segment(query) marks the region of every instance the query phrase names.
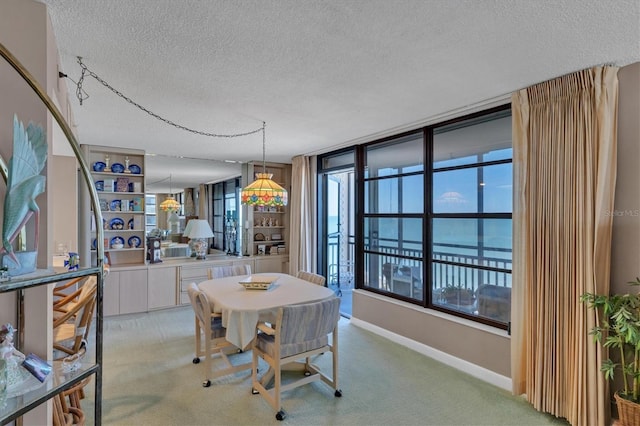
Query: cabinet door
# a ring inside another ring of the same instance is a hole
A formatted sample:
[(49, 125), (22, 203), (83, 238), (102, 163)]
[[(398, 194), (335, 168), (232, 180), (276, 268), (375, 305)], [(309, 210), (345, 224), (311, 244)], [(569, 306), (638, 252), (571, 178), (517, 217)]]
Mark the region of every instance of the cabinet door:
[(103, 304), (103, 312), (104, 316), (118, 315), (120, 312), (120, 273), (111, 271), (104, 279)]
[(147, 302), (147, 269), (137, 270), (119, 271), (120, 279), (120, 314), (143, 312), (148, 311)]
[(279, 256), (272, 258), (268, 256), (263, 257), (255, 259), (255, 272), (258, 273), (270, 272), (283, 273), (283, 257)]
[(148, 308), (149, 310), (174, 306), (176, 305), (176, 285), (177, 276), (176, 267), (164, 268), (152, 268), (150, 267), (148, 271), (148, 278), (147, 282), (148, 288)]

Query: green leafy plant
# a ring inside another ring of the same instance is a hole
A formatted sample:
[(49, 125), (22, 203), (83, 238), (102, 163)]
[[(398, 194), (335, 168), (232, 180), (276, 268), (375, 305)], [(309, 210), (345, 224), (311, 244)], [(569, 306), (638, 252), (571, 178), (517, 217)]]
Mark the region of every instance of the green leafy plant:
[[(619, 362), (615, 362), (611, 359), (604, 360), (601, 367), (606, 379), (613, 380), (617, 371), (622, 372), (623, 390), (618, 392), (621, 397), (640, 404), (640, 293), (631, 294), (611, 295), (610, 296), (587, 293), (583, 294), (580, 299), (582, 303), (588, 303), (589, 307), (597, 310), (597, 320), (596, 325), (589, 333), (594, 336), (594, 340), (618, 354)], [(640, 277), (628, 283), (633, 286), (640, 286)]]

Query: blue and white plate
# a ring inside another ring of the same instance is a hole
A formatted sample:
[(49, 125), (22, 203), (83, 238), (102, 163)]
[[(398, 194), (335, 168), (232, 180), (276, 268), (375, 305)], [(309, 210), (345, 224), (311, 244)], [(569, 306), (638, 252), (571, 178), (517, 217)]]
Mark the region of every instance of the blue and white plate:
[(103, 172), (106, 166), (106, 165), (104, 162), (98, 161), (93, 164), (93, 170), (96, 172)]
[(129, 218), (128, 225), (128, 229), (133, 230), (134, 228), (134, 220), (132, 217), (130, 220)]
[(137, 236), (132, 236), (128, 239), (128, 243), (129, 247), (133, 248), (137, 248), (140, 247), (141, 243), (141, 239)]
[(95, 184), (96, 191), (104, 191), (104, 181), (102, 180), (98, 180), (100, 181), (96, 181)]
[(121, 244), (124, 245), (124, 240), (122, 237), (116, 236), (117, 237), (113, 237), (110, 241), (110, 246), (112, 247), (117, 244)]
[(94, 250), (97, 249), (97, 240), (95, 237), (92, 242), (92, 247)]
[(133, 174), (140, 174), (141, 172), (141, 167), (135, 164), (130, 164), (129, 167), (129, 171)]
[(105, 199), (100, 198), (99, 201), (99, 203), (101, 211), (109, 211), (109, 202)]
[(124, 165), (120, 163), (113, 163), (111, 166), (111, 171), (114, 173), (123, 173), (125, 169)]
[(120, 230), (124, 229), (124, 223), (123, 219), (117, 217), (110, 220), (109, 225), (111, 230)]
[(120, 211), (121, 209), (121, 200), (112, 200), (110, 204), (110, 210), (113, 211)]

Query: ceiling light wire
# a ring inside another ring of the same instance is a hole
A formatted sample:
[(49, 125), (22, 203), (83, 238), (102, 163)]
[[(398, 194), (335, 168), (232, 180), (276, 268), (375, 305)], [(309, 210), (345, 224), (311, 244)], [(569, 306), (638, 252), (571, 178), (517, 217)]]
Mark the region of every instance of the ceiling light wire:
[(76, 95), (81, 106), (84, 100), (89, 97), (83, 89), (83, 85), (85, 76), (87, 74), (95, 79), (104, 86), (118, 96), (130, 104), (145, 112), (151, 116), (173, 127), (195, 134), (203, 136), (221, 138), (233, 138), (251, 135), (262, 131), (264, 136), (264, 125), (257, 129), (245, 132), (232, 134), (220, 134), (195, 130), (176, 123), (157, 114), (137, 103), (113, 87), (86, 66), (82, 61), (82, 57), (78, 56), (77, 61), (81, 68), (81, 76), (79, 80), (76, 84)]

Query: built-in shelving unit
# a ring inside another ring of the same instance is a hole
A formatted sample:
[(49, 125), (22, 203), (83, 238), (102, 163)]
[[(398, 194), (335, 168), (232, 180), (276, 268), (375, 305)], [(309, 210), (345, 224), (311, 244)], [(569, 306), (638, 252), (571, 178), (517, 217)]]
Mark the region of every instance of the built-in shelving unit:
[[(144, 264), (146, 257), (145, 218), (144, 200), (145, 196), (145, 156), (143, 151), (119, 148), (83, 145), (83, 151), (91, 169), (91, 173), (98, 196), (103, 219), (102, 227), (104, 232), (103, 243), (107, 259), (113, 266)], [(90, 204), (86, 201), (81, 203), (81, 209), (87, 221), (84, 227), (88, 234), (95, 230), (96, 224), (91, 218)], [(96, 247), (99, 243), (95, 238), (90, 241), (85, 239), (85, 252), (91, 253), (91, 265), (95, 264)]]
[[(248, 221), (251, 226), (248, 230), (249, 233), (248, 238), (252, 255), (258, 255), (287, 254), (289, 249), (288, 247), (289, 235), (289, 206), (258, 206), (256, 207), (249, 207), (247, 214)], [(273, 175), (272, 180), (274, 181), (290, 192), (291, 167), (289, 164), (267, 163), (265, 166), (266, 172)], [(252, 178), (246, 183), (250, 183), (255, 177), (255, 173), (262, 172), (262, 163), (249, 163), (247, 173)]]

